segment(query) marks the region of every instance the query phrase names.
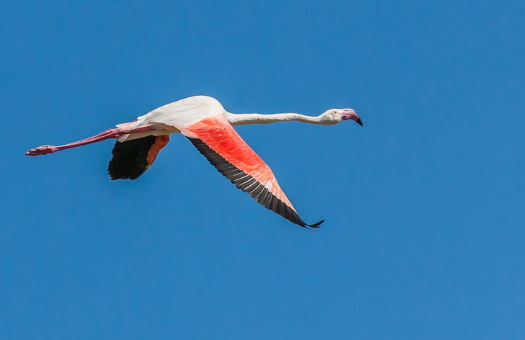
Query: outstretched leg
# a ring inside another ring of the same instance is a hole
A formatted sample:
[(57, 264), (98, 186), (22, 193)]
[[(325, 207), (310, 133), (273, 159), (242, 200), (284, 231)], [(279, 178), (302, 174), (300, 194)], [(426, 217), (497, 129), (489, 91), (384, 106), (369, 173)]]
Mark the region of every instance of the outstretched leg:
[(132, 129), (122, 129), (116, 128), (107, 130), (101, 133), (91, 137), (71, 143), (57, 146), (47, 145), (40, 146), (36, 148), (30, 150), (25, 154), (31, 156), (44, 155), (67, 149), (85, 145), (94, 143), (108, 139), (113, 138), (117, 138), (123, 135), (134, 133), (153, 131), (154, 129), (151, 125), (147, 125), (138, 128)]

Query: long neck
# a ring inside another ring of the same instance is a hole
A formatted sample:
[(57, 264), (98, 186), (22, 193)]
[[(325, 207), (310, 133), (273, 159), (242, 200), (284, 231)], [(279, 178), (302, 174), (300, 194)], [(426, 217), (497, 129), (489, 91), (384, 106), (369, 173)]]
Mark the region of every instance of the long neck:
[(240, 114), (226, 113), (226, 116), (229, 122), (234, 126), (252, 124), (266, 124), (278, 122), (291, 121), (296, 121), (305, 123), (323, 125), (327, 123), (320, 119), (320, 116), (313, 117), (300, 114), (296, 113), (288, 113), (266, 114), (250, 113), (244, 114)]

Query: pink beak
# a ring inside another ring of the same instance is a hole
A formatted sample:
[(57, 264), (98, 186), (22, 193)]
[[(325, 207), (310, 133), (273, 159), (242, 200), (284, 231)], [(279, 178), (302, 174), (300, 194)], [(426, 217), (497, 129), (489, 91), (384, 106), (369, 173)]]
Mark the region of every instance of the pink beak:
[(343, 118), (343, 120), (352, 120), (362, 126), (364, 125), (359, 115), (352, 109), (344, 109)]

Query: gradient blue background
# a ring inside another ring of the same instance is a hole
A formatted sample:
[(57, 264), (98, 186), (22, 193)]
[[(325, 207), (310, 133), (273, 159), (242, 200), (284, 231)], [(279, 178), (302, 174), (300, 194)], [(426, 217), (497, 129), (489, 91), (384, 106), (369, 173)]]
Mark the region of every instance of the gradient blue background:
[[(1, 6), (1, 42), (2, 185), (0, 225), (0, 339), (525, 339), (524, 175), (524, 6), (522, 1), (94, 1), (9, 1)], [(286, 192), (308, 223), (326, 217), (325, 227), (311, 232), (301, 229), (261, 207), (219, 175), (185, 139), (176, 135), (149, 172), (137, 181), (110, 181), (105, 171), (112, 147), (111, 141), (35, 159), (23, 155), (27, 149), (43, 144), (59, 144), (87, 137), (174, 100), (197, 94), (216, 96), (232, 112), (299, 112), (313, 115), (333, 107), (353, 107), (363, 116), (365, 128), (350, 122), (329, 128), (296, 123), (239, 127), (239, 132), (274, 170)]]

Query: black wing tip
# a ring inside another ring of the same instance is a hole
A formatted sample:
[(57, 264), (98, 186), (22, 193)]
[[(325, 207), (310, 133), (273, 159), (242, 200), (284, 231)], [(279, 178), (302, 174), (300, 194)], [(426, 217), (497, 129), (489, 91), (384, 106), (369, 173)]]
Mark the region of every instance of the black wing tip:
[(320, 228), (321, 226), (321, 224), (325, 222), (324, 218), (323, 220), (320, 220), (320, 221), (313, 224), (307, 224), (305, 223), (303, 227), (308, 228)]
[(137, 172), (133, 173), (126, 173), (126, 171), (122, 171), (122, 169), (112, 169), (110, 165), (108, 168), (108, 172), (110, 179), (114, 181), (117, 180), (135, 180), (139, 178), (145, 171), (146, 169), (143, 170), (138, 173)]
[(135, 180), (139, 177), (138, 176), (136, 177), (119, 177), (121, 176), (114, 177), (110, 175), (110, 179), (113, 181), (118, 180)]
[(138, 178), (148, 169), (150, 165), (147, 160), (148, 154), (150, 149), (155, 142), (157, 137), (155, 136), (146, 136), (146, 137), (135, 139), (128, 141), (120, 142), (116, 141), (112, 151), (112, 158), (109, 163), (107, 169), (111, 179), (113, 180), (126, 179), (134, 180)]

